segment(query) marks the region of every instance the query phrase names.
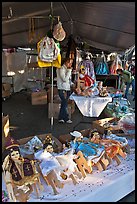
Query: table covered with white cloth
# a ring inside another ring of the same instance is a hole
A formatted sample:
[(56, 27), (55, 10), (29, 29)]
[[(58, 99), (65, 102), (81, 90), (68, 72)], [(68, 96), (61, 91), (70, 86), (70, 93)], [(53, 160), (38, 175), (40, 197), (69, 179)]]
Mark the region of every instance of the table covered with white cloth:
[[(128, 154), (126, 159), (121, 158), (120, 156), (121, 161), (121, 165), (117, 165), (115, 161), (114, 161), (109, 165), (105, 171), (99, 172), (96, 167), (95, 169), (93, 166), (93, 170), (91, 174), (87, 174), (87, 177), (84, 179), (80, 179), (78, 184), (74, 185), (71, 179), (70, 178), (64, 181), (64, 185), (63, 189), (58, 189), (59, 193), (58, 195), (54, 195), (52, 190), (50, 186), (46, 186), (48, 185), (42, 180), (42, 182), (44, 186), (44, 191), (40, 193), (40, 197), (36, 199), (36, 196), (34, 192), (32, 193), (30, 198), (28, 202), (116, 202), (127, 195), (128, 194), (135, 190), (135, 155), (134, 151), (129, 154)], [(2, 190), (6, 190), (4, 180), (2, 180)]]
[(109, 96), (105, 97), (96, 96), (92, 95), (87, 97), (88, 96), (79, 96), (73, 93), (72, 93), (70, 97), (71, 100), (75, 100), (74, 101), (79, 109), (83, 116), (92, 117), (99, 117), (99, 116), (109, 102), (112, 102), (112, 97)]

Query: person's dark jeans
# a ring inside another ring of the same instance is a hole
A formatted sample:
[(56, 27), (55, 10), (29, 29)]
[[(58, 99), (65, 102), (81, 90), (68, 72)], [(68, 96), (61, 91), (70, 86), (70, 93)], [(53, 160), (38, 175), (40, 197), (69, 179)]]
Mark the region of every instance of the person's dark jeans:
[(135, 98), (135, 79), (134, 79), (130, 82), (132, 83), (126, 83), (125, 97), (126, 98), (127, 98), (130, 86), (132, 86), (132, 94)]
[(71, 96), (71, 91), (59, 90), (58, 89), (59, 96), (61, 100), (61, 106), (58, 119), (61, 120), (62, 118), (65, 122), (69, 120), (68, 107), (68, 101), (70, 94)]

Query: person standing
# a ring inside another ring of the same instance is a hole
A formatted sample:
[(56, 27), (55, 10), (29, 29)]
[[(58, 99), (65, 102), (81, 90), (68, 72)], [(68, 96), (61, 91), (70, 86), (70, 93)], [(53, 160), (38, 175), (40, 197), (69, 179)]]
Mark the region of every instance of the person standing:
[(131, 75), (131, 72), (130, 72), (126, 70), (121, 69), (117, 69), (117, 74), (119, 74), (121, 79), (121, 85), (120, 89), (123, 89), (125, 84), (126, 84), (126, 88), (124, 96), (124, 98), (128, 99), (127, 98), (129, 91), (130, 86), (132, 85), (132, 93), (135, 99), (135, 83), (134, 76)]
[(66, 58), (62, 67), (57, 69), (57, 85), (59, 96), (61, 100), (61, 106), (58, 118), (60, 124), (61, 123), (71, 123), (73, 122), (69, 119), (68, 108), (68, 100), (71, 93), (71, 82), (72, 66), (73, 60), (69, 58)]
[[(135, 86), (135, 64), (134, 60), (130, 60), (132, 61), (129, 61), (128, 71), (130, 72), (133, 79), (133, 80), (132, 84), (133, 82)], [(133, 101), (135, 100), (135, 94), (134, 93), (135, 91), (132, 86), (132, 90), (131, 94), (134, 96)]]

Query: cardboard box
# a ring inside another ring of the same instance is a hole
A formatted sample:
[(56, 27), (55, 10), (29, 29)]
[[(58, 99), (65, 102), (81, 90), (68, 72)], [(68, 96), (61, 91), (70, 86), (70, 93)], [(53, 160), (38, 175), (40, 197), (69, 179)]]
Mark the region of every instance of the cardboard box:
[[(112, 117), (110, 118), (106, 118), (94, 121), (93, 120), (92, 127), (93, 129), (97, 129), (99, 133), (104, 134), (105, 128), (102, 126), (107, 122), (112, 123), (112, 122), (120, 120), (119, 119)], [(117, 125), (116, 128), (114, 126), (114, 130), (118, 130)], [(112, 130), (111, 130), (112, 132), (114, 131)]]
[[(57, 87), (54, 86), (53, 89), (53, 102), (56, 103), (60, 103), (60, 99), (58, 94), (58, 90)], [(52, 88), (50, 87), (47, 92), (47, 103), (51, 103), (51, 92)]]
[(11, 92), (8, 90), (6, 91), (2, 91), (2, 98), (10, 97), (11, 96)]
[[(51, 133), (47, 133), (45, 134), (41, 134), (36, 136), (43, 142), (45, 138), (47, 135), (51, 136), (53, 141), (54, 141), (53, 148), (54, 148), (54, 152), (58, 153), (62, 151), (62, 144), (57, 138), (53, 137)], [(25, 144), (35, 136), (31, 136), (29, 137), (17, 140), (17, 142), (21, 145)], [(34, 155), (29, 155), (27, 156), (31, 159), (34, 159)]]
[[(53, 117), (56, 119), (58, 119), (58, 117), (61, 105), (60, 103), (53, 103)], [(75, 109), (75, 103), (73, 102), (69, 104), (68, 103), (68, 108), (69, 118), (71, 118), (71, 115), (74, 113)], [(48, 118), (51, 118), (52, 117), (51, 113), (52, 114), (51, 110), (52, 112), (51, 107), (51, 103), (49, 103), (48, 106)]]
[[(71, 141), (71, 135), (69, 134), (63, 134), (65, 135), (61, 135), (59, 136), (59, 140), (62, 144), (66, 144), (66, 143)], [(85, 137), (89, 137), (89, 132), (90, 134), (91, 129), (86, 129), (78, 131), (81, 132), (84, 138)]]
[(7, 83), (2, 83), (2, 98), (9, 97), (10, 97), (11, 93), (11, 84)]
[(5, 149), (5, 145), (7, 141), (7, 139), (9, 135), (9, 116), (8, 115), (6, 116), (2, 116), (2, 151), (3, 153)]
[(7, 83), (3, 83), (2, 86), (2, 87), (4, 91), (8, 91), (9, 90), (10, 92), (11, 88), (11, 84)]
[(32, 106), (33, 105), (38, 105), (47, 104), (47, 92), (44, 90), (43, 90), (36, 92), (32, 92), (31, 97)]

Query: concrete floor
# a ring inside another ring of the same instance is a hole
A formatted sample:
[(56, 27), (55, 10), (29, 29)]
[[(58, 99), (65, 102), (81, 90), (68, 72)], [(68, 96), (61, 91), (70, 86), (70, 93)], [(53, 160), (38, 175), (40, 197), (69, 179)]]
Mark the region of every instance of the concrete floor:
[[(47, 133), (51, 132), (54, 137), (58, 138), (60, 136), (58, 135), (66, 134), (75, 129), (76, 130), (80, 130), (90, 128), (92, 127), (92, 121), (96, 119), (97, 118), (93, 118), (83, 117), (82, 116), (80, 112), (77, 108), (76, 106), (75, 111), (72, 116), (72, 118), (73, 124), (59, 124), (57, 119), (54, 119), (54, 124), (55, 125), (51, 126), (51, 122), (48, 118), (48, 110), (47, 105), (31, 105), (30, 95), (26, 91), (22, 91), (18, 93), (15, 93), (9, 98), (2, 102), (2, 111), (4, 115), (9, 115), (10, 121), (10, 133), (13, 138), (18, 139), (24, 138), (30, 136)], [(128, 195), (124, 198), (119, 201), (120, 202), (135, 202), (135, 192), (132, 192), (132, 193)], [(129, 99), (132, 108), (135, 108), (135, 101), (131, 100), (134, 98), (130, 95), (129, 94)], [(99, 118), (104, 118), (105, 116), (103, 112), (102, 113)], [(81, 123), (77, 125), (77, 124), (82, 121), (87, 122), (89, 123)]]

